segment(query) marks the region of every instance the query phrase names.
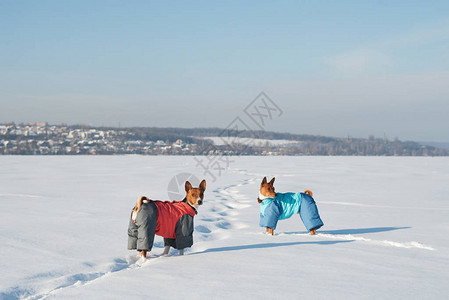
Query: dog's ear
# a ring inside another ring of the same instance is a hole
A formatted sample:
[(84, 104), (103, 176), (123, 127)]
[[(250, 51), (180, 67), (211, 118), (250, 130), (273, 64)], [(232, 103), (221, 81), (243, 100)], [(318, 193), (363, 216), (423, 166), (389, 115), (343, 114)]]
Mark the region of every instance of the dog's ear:
[(186, 181), (185, 184), (185, 191), (188, 192), (191, 188), (192, 190), (192, 186), (189, 181)]
[(206, 183), (205, 179), (203, 179), (200, 184), (199, 186), (200, 190), (205, 191), (206, 187)]
[(267, 183), (267, 179), (268, 178), (264, 177), (261, 183), (261, 186)]
[(268, 183), (271, 185), (273, 185), (275, 180), (275, 177), (273, 177), (271, 181)]

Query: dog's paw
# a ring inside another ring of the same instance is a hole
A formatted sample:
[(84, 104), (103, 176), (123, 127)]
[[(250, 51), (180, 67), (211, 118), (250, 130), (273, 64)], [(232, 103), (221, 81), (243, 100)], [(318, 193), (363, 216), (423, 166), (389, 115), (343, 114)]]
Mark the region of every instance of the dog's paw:
[(274, 229), (267, 227), (266, 230), (266, 234), (270, 235), (274, 235)]
[(145, 257), (140, 256), (138, 260), (137, 260), (135, 264), (138, 266), (142, 266), (144, 264), (149, 260)]

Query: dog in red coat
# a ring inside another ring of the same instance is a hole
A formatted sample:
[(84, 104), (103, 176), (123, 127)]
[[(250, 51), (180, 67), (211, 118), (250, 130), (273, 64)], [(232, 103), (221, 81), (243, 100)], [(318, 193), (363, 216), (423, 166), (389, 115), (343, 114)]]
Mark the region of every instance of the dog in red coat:
[(170, 247), (178, 249), (181, 256), (184, 252), (184, 248), (191, 247), (193, 243), (193, 219), (197, 212), (198, 207), (203, 204), (204, 194), (206, 187), (206, 181), (202, 180), (198, 188), (193, 188), (188, 180), (185, 184), (186, 196), (182, 201), (167, 201), (151, 200), (144, 196), (140, 197), (132, 211), (128, 232), (128, 250), (137, 249), (141, 256), (145, 258), (148, 251), (150, 251), (153, 245), (155, 235), (163, 236), (164, 240), (164, 250), (163, 255), (168, 254)]

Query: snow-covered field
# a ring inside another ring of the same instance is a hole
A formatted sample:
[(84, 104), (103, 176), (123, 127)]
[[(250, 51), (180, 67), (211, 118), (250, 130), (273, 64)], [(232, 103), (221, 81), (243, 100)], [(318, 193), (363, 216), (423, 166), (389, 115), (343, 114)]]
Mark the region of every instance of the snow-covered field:
[[(262, 147), (267, 145), (267, 144), (271, 146), (283, 146), (300, 144), (303, 143), (299, 141), (285, 140), (260, 139), (256, 138), (246, 138), (232, 137), (232, 142), (245, 145), (246, 144), (250, 144), (253, 146), (258, 146)], [(225, 145), (230, 143), (230, 141), (221, 137), (204, 137), (204, 139), (206, 139), (211, 140), (214, 144), (215, 145)]]
[[(143, 263), (135, 261), (136, 252), (126, 250), (128, 217), (135, 201), (142, 194), (154, 199), (167, 199), (167, 185), (176, 174), (188, 172), (202, 180), (204, 172), (192, 157), (117, 156), (54, 157), (32, 156), (0, 156), (0, 299), (9, 299), (251, 299), (448, 299), (449, 292), (449, 158), (339, 157), (233, 157), (229, 168), (214, 181), (208, 176), (205, 202), (195, 219), (194, 246), (183, 255), (158, 256), (162, 251), (162, 239), (158, 237), (150, 259)], [(258, 225), (259, 208), (256, 200), (260, 181), (265, 176), (276, 176), (276, 187), (278, 192), (312, 190), (325, 225), (316, 236), (309, 236), (298, 217), (279, 222), (275, 237), (266, 235)]]

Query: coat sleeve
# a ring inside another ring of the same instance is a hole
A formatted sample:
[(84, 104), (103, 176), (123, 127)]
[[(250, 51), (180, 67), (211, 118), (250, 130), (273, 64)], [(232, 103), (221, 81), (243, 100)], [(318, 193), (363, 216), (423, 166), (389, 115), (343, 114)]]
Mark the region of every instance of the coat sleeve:
[(128, 250), (132, 250), (137, 249), (138, 230), (138, 226), (133, 222), (132, 217), (132, 212), (131, 210), (130, 220), (129, 218), (128, 235)]
[(164, 244), (172, 247), (179, 250), (189, 247), (193, 246), (193, 236), (194, 226), (193, 217), (187, 214), (181, 217), (177, 223), (175, 229), (176, 239), (164, 239)]
[(311, 196), (307, 194), (301, 193), (301, 197), (300, 216), (307, 230), (309, 231), (312, 229), (317, 229), (321, 228), (324, 224), (320, 217), (318, 210), (318, 209), (314, 200)]
[[(154, 238), (157, 225), (157, 215), (158, 213), (156, 205), (152, 202), (148, 202), (150, 203), (142, 204), (141, 208), (137, 214), (136, 220), (136, 224), (133, 224), (132, 220), (130, 220), (130, 227), (128, 231), (129, 240), (128, 247), (134, 249), (134, 246), (136, 246), (138, 250), (151, 250), (154, 242)], [(136, 231), (137, 229), (137, 239), (136, 244), (134, 241)]]
[(267, 206), (265, 209), (264, 214), (260, 213), (260, 224), (259, 222), (260, 227), (270, 227), (268, 228), (276, 229), (277, 223), (283, 211), (281, 204), (276, 199), (269, 204)]

